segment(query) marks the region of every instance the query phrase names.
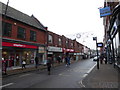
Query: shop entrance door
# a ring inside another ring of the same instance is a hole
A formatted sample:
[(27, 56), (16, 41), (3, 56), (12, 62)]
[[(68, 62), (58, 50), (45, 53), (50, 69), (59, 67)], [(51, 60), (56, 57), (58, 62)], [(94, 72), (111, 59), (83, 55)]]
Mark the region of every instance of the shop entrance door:
[(38, 59), (39, 57), (39, 62), (42, 62), (43, 60), (43, 54), (39, 54)]
[(15, 66), (20, 66), (21, 64), (21, 53), (20, 52), (16, 52), (15, 59)]
[(13, 52), (11, 53), (10, 54), (10, 63), (11, 61), (10, 65), (13, 66), (15, 65), (14, 61), (15, 63), (15, 53)]

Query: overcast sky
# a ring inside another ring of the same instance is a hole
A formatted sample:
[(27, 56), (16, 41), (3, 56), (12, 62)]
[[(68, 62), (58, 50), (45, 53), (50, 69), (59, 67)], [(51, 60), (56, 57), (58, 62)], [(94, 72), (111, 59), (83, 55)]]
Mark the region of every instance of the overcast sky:
[[(75, 39), (77, 35), (79, 35), (77, 36), (81, 35), (81, 37), (82, 38), (77, 38), (77, 41), (89, 47), (90, 48), (95, 49), (95, 41), (93, 41), (92, 37), (97, 36), (98, 40), (98, 42), (102, 42), (103, 40), (104, 33), (103, 22), (103, 18), (100, 18), (99, 9), (97, 8), (105, 6), (104, 5), (104, 0), (9, 0), (9, 6), (10, 6), (22, 12), (31, 16), (33, 14), (43, 25), (48, 27), (48, 30), (56, 33), (60, 35), (64, 35), (70, 38)], [(2, 2), (6, 4), (8, 0), (0, 0)]]

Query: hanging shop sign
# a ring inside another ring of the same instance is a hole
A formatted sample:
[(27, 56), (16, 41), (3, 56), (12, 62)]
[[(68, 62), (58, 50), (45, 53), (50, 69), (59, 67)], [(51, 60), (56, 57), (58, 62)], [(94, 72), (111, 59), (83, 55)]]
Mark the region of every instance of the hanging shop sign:
[(101, 8), (99, 9), (100, 13), (100, 17), (104, 17), (112, 14), (111, 13), (110, 7), (104, 7), (106, 8)]
[(13, 47), (26, 48), (30, 48), (37, 49), (38, 47), (33, 45), (29, 45), (17, 43), (4, 42), (2, 42), (2, 46)]

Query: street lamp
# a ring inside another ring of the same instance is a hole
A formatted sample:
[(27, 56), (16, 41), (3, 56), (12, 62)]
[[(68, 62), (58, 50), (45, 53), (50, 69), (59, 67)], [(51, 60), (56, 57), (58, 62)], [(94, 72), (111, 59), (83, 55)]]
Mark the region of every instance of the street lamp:
[(96, 46), (97, 58), (97, 69), (99, 69), (99, 62), (98, 53), (97, 42), (97, 37), (93, 37), (93, 40), (96, 41)]
[[(9, 0), (7, 2), (7, 4), (5, 10), (5, 12), (3, 16), (3, 18), (5, 21), (7, 12), (9, 1)], [(4, 72), (5, 76), (7, 73), (6, 72), (7, 68), (6, 64), (7, 62), (5, 60), (4, 65)], [(3, 23), (3, 27), (2, 27), (4, 31), (5, 26), (6, 28), (6, 23)]]

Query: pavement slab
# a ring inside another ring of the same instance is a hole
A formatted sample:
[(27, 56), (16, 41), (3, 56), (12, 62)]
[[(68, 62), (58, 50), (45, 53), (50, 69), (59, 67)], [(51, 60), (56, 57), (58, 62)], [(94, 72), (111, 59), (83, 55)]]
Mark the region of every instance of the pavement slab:
[(87, 74), (89, 75), (85, 77), (82, 81), (83, 85), (87, 88), (120, 88), (119, 86), (120, 84), (120, 77), (119, 79), (120, 73), (117, 69), (118, 68), (114, 68), (113, 65), (109, 64), (101, 64), (100, 67), (99, 71), (96, 66), (89, 74)]

